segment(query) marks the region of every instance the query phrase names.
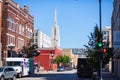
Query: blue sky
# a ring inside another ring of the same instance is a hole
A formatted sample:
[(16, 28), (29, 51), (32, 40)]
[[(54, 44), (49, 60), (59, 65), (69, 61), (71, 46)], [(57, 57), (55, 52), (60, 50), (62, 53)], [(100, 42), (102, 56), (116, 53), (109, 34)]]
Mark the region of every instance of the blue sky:
[[(57, 10), (57, 22), (59, 26), (60, 30), (61, 48), (84, 48), (83, 44), (84, 45), (88, 43), (88, 38), (87, 36), (91, 33), (89, 32), (93, 32), (94, 27), (97, 23), (99, 26), (99, 0), (13, 0), (17, 3), (20, 4), (21, 7), (23, 7), (23, 5), (28, 5), (29, 7), (29, 13), (34, 16), (34, 27), (35, 29), (39, 29), (43, 32), (51, 36), (51, 32), (54, 21), (54, 15), (55, 7)], [(113, 9), (113, 0), (102, 0), (102, 27), (104, 28), (107, 26), (111, 26), (111, 17)]]

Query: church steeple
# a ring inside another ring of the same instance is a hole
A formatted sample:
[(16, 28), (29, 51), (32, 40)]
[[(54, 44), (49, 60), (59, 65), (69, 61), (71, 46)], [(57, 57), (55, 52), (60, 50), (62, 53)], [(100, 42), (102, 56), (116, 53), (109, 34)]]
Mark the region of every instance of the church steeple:
[(54, 20), (54, 24), (57, 24), (57, 9), (55, 9)]
[(57, 23), (57, 9), (55, 9), (54, 18), (54, 24), (52, 28), (52, 34), (51, 45), (53, 48), (58, 47), (60, 47), (60, 38), (59, 31), (59, 27)]

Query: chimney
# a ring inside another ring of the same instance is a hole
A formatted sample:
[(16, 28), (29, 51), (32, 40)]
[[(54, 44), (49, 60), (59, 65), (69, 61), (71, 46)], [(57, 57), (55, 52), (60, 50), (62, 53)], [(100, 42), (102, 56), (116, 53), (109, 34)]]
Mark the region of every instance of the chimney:
[(29, 7), (26, 5), (24, 5), (24, 11), (29, 12)]

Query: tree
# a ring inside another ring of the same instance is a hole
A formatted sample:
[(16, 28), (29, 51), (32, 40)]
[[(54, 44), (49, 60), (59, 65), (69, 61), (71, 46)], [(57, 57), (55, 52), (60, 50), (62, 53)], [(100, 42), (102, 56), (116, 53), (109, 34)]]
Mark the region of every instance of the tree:
[(63, 58), (63, 65), (68, 65), (69, 64), (71, 59), (70, 58), (69, 56), (64, 55)]
[(37, 56), (41, 53), (37, 51), (38, 46), (36, 45), (38, 44), (34, 44), (33, 39), (30, 39), (25, 47), (24, 45), (21, 51), (24, 52), (25, 56), (25, 57), (30, 58), (35, 57), (33, 56)]
[[(103, 55), (103, 65), (104, 67), (109, 61), (109, 60), (112, 56), (112, 48), (109, 48), (109, 44), (107, 41), (106, 45), (104, 44), (102, 44), (102, 48), (99, 48), (98, 44), (97, 40), (98, 42), (98, 36), (99, 38), (98, 34), (100, 34), (100, 31), (98, 27), (96, 27), (98, 26), (94, 27), (94, 32), (89, 34), (91, 35), (87, 37), (89, 38), (89, 40), (88, 45), (85, 45), (85, 46), (87, 50), (87, 54), (88, 60), (87, 59), (88, 64), (89, 64), (94, 68), (98, 69), (99, 71), (100, 64), (100, 60)], [(103, 47), (106, 47), (107, 49), (107, 55), (106, 56), (104, 55), (103, 54)]]
[(57, 56), (55, 60), (59, 66), (60, 63), (62, 63), (62, 65), (66, 65), (70, 63), (70, 57), (65, 55), (64, 56), (60, 55), (58, 57)]
[(55, 60), (56, 61), (58, 65), (63, 62), (63, 56), (60, 55), (56, 57)]
[(99, 50), (97, 46), (97, 36), (99, 33), (99, 29), (96, 25), (96, 27), (94, 27), (94, 32), (89, 34), (91, 35), (87, 37), (89, 38), (89, 40), (88, 45), (86, 45), (84, 46), (88, 49), (87, 50), (88, 64), (89, 64), (93, 67), (95, 68), (99, 68), (100, 54), (98, 51)]

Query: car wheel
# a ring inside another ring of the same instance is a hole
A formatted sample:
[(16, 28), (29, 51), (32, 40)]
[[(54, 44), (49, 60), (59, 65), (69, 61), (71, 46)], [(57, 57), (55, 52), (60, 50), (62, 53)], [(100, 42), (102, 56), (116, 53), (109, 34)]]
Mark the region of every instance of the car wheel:
[(4, 80), (4, 76), (1, 76), (0, 80)]
[(20, 79), (22, 77), (22, 73), (19, 73), (18, 76)]
[(12, 80), (16, 80), (16, 76), (14, 75), (12, 79)]

